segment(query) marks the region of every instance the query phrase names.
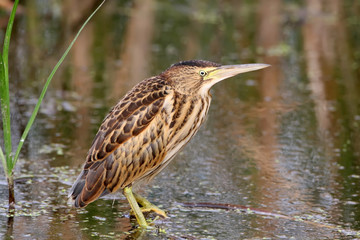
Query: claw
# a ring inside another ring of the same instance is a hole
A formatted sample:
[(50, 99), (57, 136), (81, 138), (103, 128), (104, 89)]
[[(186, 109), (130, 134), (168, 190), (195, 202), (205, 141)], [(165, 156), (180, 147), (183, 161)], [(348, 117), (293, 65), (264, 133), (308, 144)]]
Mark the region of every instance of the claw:
[(160, 216), (164, 218), (167, 218), (168, 217), (165, 212), (166, 211), (161, 210), (161, 209), (154, 205), (149, 205), (151, 206), (141, 207), (140, 208), (141, 212), (145, 213), (152, 212), (153, 212)]
[(151, 203), (145, 198), (135, 193), (134, 192), (134, 196), (138, 204), (139, 204), (143, 207), (140, 207), (141, 212), (154, 212), (158, 215), (164, 218), (166, 218), (168, 217), (165, 212), (155, 205)]

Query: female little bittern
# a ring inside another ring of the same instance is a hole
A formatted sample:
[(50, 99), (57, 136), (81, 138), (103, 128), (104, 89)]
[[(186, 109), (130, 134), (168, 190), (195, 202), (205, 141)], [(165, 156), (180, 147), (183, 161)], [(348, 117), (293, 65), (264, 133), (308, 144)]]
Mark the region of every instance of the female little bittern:
[(84, 207), (100, 197), (121, 189), (128, 200), (138, 222), (141, 227), (148, 227), (142, 212), (147, 211), (153, 211), (166, 218), (166, 213), (153, 205), (144, 198), (132, 192), (132, 185), (141, 180), (150, 180), (170, 163), (174, 157), (190, 140), (199, 129), (207, 114), (211, 100), (210, 89), (215, 83), (238, 74), (264, 68), (269, 65), (263, 64), (223, 65), (207, 61), (194, 60), (181, 62), (173, 65), (158, 76), (152, 77), (139, 83), (119, 101), (117, 105), (111, 110), (102, 123), (89, 151), (82, 171), (71, 189), (69, 196), (74, 203), (75, 207)]

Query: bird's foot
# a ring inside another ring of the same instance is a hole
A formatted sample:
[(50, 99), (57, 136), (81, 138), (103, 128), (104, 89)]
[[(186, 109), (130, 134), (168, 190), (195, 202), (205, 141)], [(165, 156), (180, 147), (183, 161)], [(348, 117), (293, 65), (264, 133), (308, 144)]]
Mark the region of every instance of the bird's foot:
[[(157, 206), (152, 204), (143, 206), (141, 203), (142, 207), (140, 207), (141, 212), (144, 213), (154, 212), (155, 213), (163, 218), (167, 218), (168, 217), (166, 213), (158, 207)], [(131, 215), (135, 215), (132, 209), (130, 212)]]
[(158, 215), (164, 218), (167, 218), (167, 216), (165, 212), (165, 211), (162, 210), (156, 206), (152, 204), (151, 205), (140, 207), (140, 209), (143, 213), (154, 212)]
[(167, 216), (165, 212), (155, 205), (151, 203), (145, 198), (135, 193), (134, 192), (134, 196), (138, 204), (141, 205), (140, 209), (142, 213), (146, 212), (146, 213), (150, 212), (154, 212), (158, 215), (164, 218), (167, 218)]

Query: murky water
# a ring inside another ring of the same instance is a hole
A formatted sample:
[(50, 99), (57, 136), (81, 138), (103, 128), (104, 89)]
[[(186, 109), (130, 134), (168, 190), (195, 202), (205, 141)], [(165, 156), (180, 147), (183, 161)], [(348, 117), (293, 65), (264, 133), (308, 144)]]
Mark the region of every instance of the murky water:
[[(51, 84), (37, 120), (27, 140), (16, 170), (16, 188), (17, 210), (14, 218), (9, 218), (7, 212), (7, 187), (2, 168), (0, 172), (0, 236), (5, 239), (167, 239), (351, 239), (360, 238), (360, 130), (360, 4), (354, 1), (277, 1), (228, 1), (108, 1), (83, 32)], [(135, 84), (145, 78), (159, 73), (171, 64), (186, 59), (204, 59), (227, 64), (258, 62), (272, 64), (271, 68), (257, 72), (245, 74), (220, 83), (213, 88), (213, 100), (208, 120), (193, 140), (153, 182), (138, 189), (150, 200), (168, 211), (170, 219), (155, 219), (156, 231), (140, 232), (133, 229), (135, 221), (129, 218), (129, 205), (120, 193), (99, 200), (80, 210), (75, 210), (66, 204), (68, 190), (78, 174), (92, 140), (103, 118), (112, 105)], [(17, 18), (11, 45), (10, 63), (13, 130), (15, 142), (19, 138), (47, 76), (82, 22), (96, 5), (96, 1), (87, 1), (81, 4), (73, 1), (40, 1), (25, 1)], [(3, 35), (8, 15), (3, 13), (0, 23)]]

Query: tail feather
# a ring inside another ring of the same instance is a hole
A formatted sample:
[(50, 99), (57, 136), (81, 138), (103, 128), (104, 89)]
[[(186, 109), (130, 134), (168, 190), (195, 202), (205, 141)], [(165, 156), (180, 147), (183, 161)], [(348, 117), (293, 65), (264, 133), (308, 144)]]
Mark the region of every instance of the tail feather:
[[(78, 177), (71, 188), (69, 192), (68, 197), (69, 198), (68, 203), (72, 204), (73, 205), (77, 208), (79, 208), (80, 207), (79, 202), (79, 197), (80, 197), (85, 185), (87, 170), (83, 170)], [(84, 206), (86, 206), (85, 204)]]
[[(110, 193), (105, 187), (103, 183), (104, 176), (105, 172), (101, 173), (98, 171), (94, 172), (87, 170), (83, 170), (75, 182), (70, 190), (68, 197), (69, 197), (69, 203), (73, 205), (77, 208), (81, 208), (86, 206), (90, 203), (103, 196)], [(95, 174), (98, 180), (99, 181), (93, 181)], [(88, 181), (90, 178), (92, 181)]]
[(91, 165), (88, 161), (84, 168), (78, 177), (70, 190), (68, 197), (70, 198), (68, 202), (72, 204), (77, 208), (85, 207), (90, 203), (103, 196), (113, 192), (113, 188), (109, 188), (109, 178), (106, 182), (107, 174), (113, 177), (112, 171), (116, 172), (117, 168), (111, 168), (109, 173), (106, 167), (106, 163), (114, 162), (112, 155), (109, 155), (105, 160), (92, 163)]

